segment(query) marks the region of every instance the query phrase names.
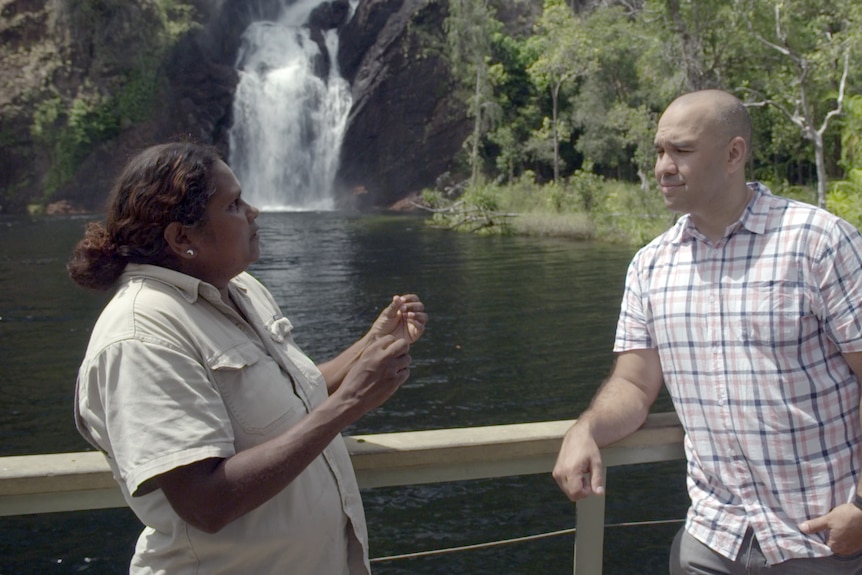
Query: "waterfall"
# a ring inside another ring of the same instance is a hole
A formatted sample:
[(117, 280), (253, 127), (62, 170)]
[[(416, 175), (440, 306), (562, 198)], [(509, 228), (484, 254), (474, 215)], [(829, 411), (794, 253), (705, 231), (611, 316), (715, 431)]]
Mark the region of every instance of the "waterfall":
[(293, 5), (283, 8), (277, 21), (253, 22), (244, 33), (237, 59), (239, 78), (233, 105), (233, 124), (229, 132), (230, 164), (242, 186), (246, 201), (265, 211), (334, 210), (334, 180), (338, 166), (340, 149), (351, 101), (350, 86), (340, 75), (337, 63), (338, 39), (336, 30), (324, 31), (330, 62), (328, 78), (315, 75), (315, 59), (322, 57), (319, 47), (310, 37), (310, 29), (303, 27), (312, 10), (325, 0), (298, 0)]

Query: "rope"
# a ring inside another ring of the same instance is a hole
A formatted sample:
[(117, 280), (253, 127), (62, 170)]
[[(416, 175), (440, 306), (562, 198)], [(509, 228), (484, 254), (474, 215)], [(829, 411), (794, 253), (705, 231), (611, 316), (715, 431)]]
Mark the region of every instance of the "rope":
[[(441, 555), (464, 551), (484, 549), (505, 545), (548, 538), (575, 533), (577, 528), (569, 528), (567, 529), (495, 541), (477, 544), (404, 554), (380, 557), (370, 559), (371, 563), (383, 562), (397, 560)], [(671, 524), (684, 522), (684, 518), (641, 522), (626, 522), (610, 524), (606, 524), (604, 528)]]

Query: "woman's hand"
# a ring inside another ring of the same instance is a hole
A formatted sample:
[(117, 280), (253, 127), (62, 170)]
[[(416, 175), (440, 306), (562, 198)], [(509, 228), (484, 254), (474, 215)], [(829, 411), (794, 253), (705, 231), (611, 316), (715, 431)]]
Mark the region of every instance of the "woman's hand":
[(366, 334), (335, 358), (318, 365), (325, 378), (330, 396), (339, 388), (348, 372), (366, 351), (379, 340), (385, 338), (402, 342), (406, 348), (402, 353), (406, 354), (409, 346), (420, 338), (424, 332), (428, 316), (424, 311), (424, 306), (416, 294), (394, 295), (392, 301), (380, 314)]
[(424, 305), (416, 294), (394, 295), (392, 301), (380, 314), (371, 327), (369, 334), (374, 339), (390, 334), (403, 340), (410, 344), (416, 342), (424, 332), (428, 317), (424, 310)]
[(370, 344), (352, 366), (343, 381), (336, 395), (349, 398), (348, 402), (358, 410), (358, 416), (383, 404), (409, 377), (411, 358), (409, 354), (409, 344), (399, 337), (389, 334), (381, 337)]

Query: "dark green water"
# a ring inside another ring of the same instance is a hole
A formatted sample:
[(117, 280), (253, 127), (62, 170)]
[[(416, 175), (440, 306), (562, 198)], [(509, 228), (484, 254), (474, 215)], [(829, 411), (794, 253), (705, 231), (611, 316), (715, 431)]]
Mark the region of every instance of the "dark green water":
[[(630, 249), (558, 240), (469, 236), (427, 228), (420, 217), (289, 213), (261, 215), (262, 258), (251, 269), (271, 290), (296, 327), (296, 340), (313, 359), (326, 359), (359, 337), (393, 293), (420, 293), (431, 316), (426, 335), (413, 349), (412, 379), (385, 405), (366, 417), (346, 433), (369, 433), (571, 419), (583, 409), (611, 365), (613, 333)], [(91, 326), (107, 296), (79, 290), (65, 277), (64, 264), (87, 219), (77, 218), (41, 220), (0, 218), (0, 456), (85, 450), (71, 419), (74, 378)], [(559, 492), (549, 474), (536, 476), (364, 490), (373, 557), (460, 546), (573, 528), (575, 509)], [(0, 518), (0, 575), (125, 573), (140, 525), (127, 509)], [(375, 574), (571, 574), (573, 535), (427, 558), (374, 563)], [(606, 521), (612, 523), (682, 518), (686, 505), (683, 462), (610, 469)], [(605, 543), (605, 575), (666, 572), (667, 548), (678, 525), (608, 528)], [(654, 410), (670, 409), (664, 396)]]

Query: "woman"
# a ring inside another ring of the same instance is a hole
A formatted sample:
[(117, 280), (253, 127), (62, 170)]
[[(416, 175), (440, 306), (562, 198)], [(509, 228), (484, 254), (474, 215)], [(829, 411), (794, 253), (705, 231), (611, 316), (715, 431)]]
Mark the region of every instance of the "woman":
[(129, 569), (132, 574), (282, 574), (347, 575), (370, 573), (364, 515), (352, 466), (340, 433), (345, 427), (385, 401), (409, 377), (409, 346), (423, 334), (427, 316), (417, 295), (395, 296), (363, 337), (331, 361), (315, 366), (294, 344), (289, 323), (268, 291), (244, 270), (260, 256), (256, 221), (259, 211), (242, 200), (239, 181), (213, 149), (187, 142), (150, 147), (129, 162), (111, 193), (105, 227), (90, 223), (68, 266), (71, 278), (82, 287), (117, 290), (95, 324), (78, 378), (75, 407), (77, 428), (92, 445), (104, 452), (128, 504), (145, 525)]

